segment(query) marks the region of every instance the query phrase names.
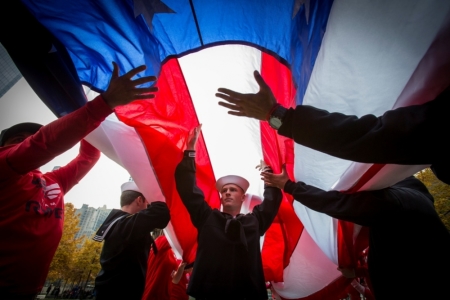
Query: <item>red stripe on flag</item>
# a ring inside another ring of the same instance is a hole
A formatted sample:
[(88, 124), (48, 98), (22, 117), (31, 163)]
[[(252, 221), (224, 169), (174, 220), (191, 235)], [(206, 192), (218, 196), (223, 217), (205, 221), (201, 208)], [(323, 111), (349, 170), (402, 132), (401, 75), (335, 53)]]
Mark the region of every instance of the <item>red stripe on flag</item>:
[[(189, 215), (176, 190), (174, 175), (175, 169), (182, 157), (186, 144), (186, 139), (189, 131), (199, 124), (193, 103), (177, 59), (173, 58), (167, 61), (163, 66), (157, 82), (159, 91), (153, 100), (135, 102), (116, 111), (119, 119), (129, 125), (135, 127), (141, 137), (168, 205), (171, 213), (171, 223), (176, 234), (176, 238), (183, 250), (183, 260), (191, 262), (195, 260), (197, 235), (197, 230), (192, 224)], [(196, 162), (197, 166), (197, 184), (204, 194), (211, 207), (220, 208), (220, 201), (215, 186), (215, 177), (202, 135), (201, 135), (197, 144)]]
[[(338, 220), (338, 256), (339, 266), (343, 268), (355, 268), (357, 263), (358, 257), (358, 250), (360, 251), (362, 249), (356, 249), (353, 242), (354, 230), (354, 223)], [(373, 164), (356, 182), (352, 187), (344, 192), (349, 193), (353, 193), (358, 191), (382, 169), (386, 164)], [(360, 237), (360, 244), (359, 248), (364, 248), (368, 247), (368, 239), (367, 235), (363, 235), (365, 236)]]
[[(262, 251), (262, 257), (266, 280), (271, 281), (279, 282), (283, 281), (283, 270), (288, 264), (302, 232), (303, 226), (293, 210), (292, 202), (293, 200), (290, 195), (285, 194), (276, 219), (273, 224), (266, 233), (265, 240)], [(273, 169), (275, 173), (280, 173), (282, 164), (286, 163), (287, 172), (293, 179), (294, 153), (293, 141), (285, 137), (278, 135), (276, 131), (271, 128), (267, 122), (261, 122), (261, 141), (264, 159)], [(286, 107), (295, 107), (295, 91), (290, 70), (271, 55), (262, 52), (261, 74), (265, 81), (269, 85), (280, 104)], [(282, 257), (279, 253), (283, 253)]]

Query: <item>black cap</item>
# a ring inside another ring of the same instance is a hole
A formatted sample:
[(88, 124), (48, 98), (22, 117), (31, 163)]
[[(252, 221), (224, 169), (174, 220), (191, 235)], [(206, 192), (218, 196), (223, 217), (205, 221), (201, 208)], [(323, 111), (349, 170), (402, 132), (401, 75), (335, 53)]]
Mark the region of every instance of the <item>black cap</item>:
[(23, 132), (28, 132), (32, 134), (36, 133), (43, 125), (35, 123), (25, 122), (27, 123), (20, 123), (13, 126), (9, 128), (2, 130), (0, 136), (0, 146), (4, 146), (4, 143), (11, 137), (18, 133)]

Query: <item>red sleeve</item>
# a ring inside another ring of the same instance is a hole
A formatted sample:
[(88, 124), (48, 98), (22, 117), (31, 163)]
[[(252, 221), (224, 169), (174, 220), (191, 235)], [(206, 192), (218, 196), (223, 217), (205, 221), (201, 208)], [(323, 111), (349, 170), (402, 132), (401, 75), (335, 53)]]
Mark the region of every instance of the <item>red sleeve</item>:
[(47, 174), (47, 176), (55, 177), (60, 184), (60, 185), (65, 194), (84, 177), (92, 168), (100, 158), (100, 151), (98, 150), (86, 141), (82, 140), (80, 144), (80, 148), (79, 155), (68, 164), (52, 172)]
[[(52, 160), (55, 157), (68, 150), (78, 143), (88, 134), (96, 128), (112, 111), (100, 95), (77, 110), (50, 123), (44, 126), (36, 133), (19, 144), (11, 146), (6, 150), (6, 162), (9, 167), (10, 171), (20, 174), (24, 174), (28, 172), (36, 169)], [(0, 179), (6, 178), (10, 176), (10, 172), (2, 172)]]

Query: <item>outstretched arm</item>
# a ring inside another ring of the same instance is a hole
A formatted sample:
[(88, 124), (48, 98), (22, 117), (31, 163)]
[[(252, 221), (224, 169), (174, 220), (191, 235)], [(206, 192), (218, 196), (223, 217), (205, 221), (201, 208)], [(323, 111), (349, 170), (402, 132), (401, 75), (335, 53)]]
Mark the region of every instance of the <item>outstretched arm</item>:
[(148, 205), (146, 209), (142, 210), (128, 218), (125, 224), (121, 230), (123, 231), (123, 236), (129, 241), (142, 239), (149, 235), (150, 232), (156, 229), (164, 229), (168, 224), (170, 220), (170, 211), (166, 203), (161, 201), (154, 201)]
[(136, 86), (156, 80), (154, 76), (140, 78), (132, 81), (132, 77), (146, 69), (144, 65), (130, 71), (122, 76), (118, 76), (119, 70), (116, 64), (114, 64), (114, 69), (108, 90), (93, 100), (88, 102), (82, 107), (44, 126), (35, 134), (26, 139), (21, 143), (11, 146), (0, 153), (0, 165), (4, 165), (12, 173), (2, 172), (6, 179), (14, 173), (24, 174), (32, 170), (36, 169), (52, 160), (55, 157), (70, 149), (88, 134), (96, 128), (107, 116), (113, 112), (112, 109), (119, 105), (124, 105), (138, 99), (146, 99), (155, 97), (152, 93), (157, 91), (157, 87), (145, 88), (141, 88)]
[[(296, 143), (333, 156), (352, 161), (367, 163), (394, 164), (432, 164), (439, 163), (448, 166), (447, 159), (450, 148), (445, 139), (433, 139), (433, 147), (424, 141), (430, 140), (430, 133), (438, 132), (444, 128), (448, 128), (448, 120), (446, 113), (450, 105), (450, 86), (433, 100), (420, 105), (414, 105), (386, 111), (382, 116), (367, 114), (363, 116), (347, 115), (337, 112), (332, 112), (306, 105), (299, 105), (295, 108), (289, 108), (284, 114), (281, 127), (277, 130), (279, 134), (293, 139)], [(254, 94), (244, 94), (224, 88), (219, 88), (216, 97), (223, 99), (218, 104), (229, 109), (228, 113), (232, 115), (249, 117), (264, 121), (269, 118), (277, 102), (271, 90), (256, 70), (254, 76), (260, 88), (259, 92)]]
[(182, 201), (189, 213), (193, 224), (197, 228), (201, 227), (206, 215), (212, 211), (211, 207), (206, 203), (204, 194), (201, 189), (197, 186), (196, 179), (195, 149), (202, 125), (200, 124), (189, 132), (186, 151), (184, 151), (183, 158), (176, 168), (175, 173), (175, 182), (178, 193)]
[(57, 177), (63, 190), (65, 194), (83, 178), (94, 166), (100, 158), (100, 151), (83, 139), (80, 143), (80, 148), (79, 153), (76, 158), (66, 165), (48, 174), (48, 176), (53, 176)]
[[(264, 186), (264, 199), (262, 203), (254, 207), (252, 213), (258, 218), (259, 222), (259, 227), (261, 235), (265, 233), (272, 223), (276, 216), (278, 212), (282, 199), (282, 194), (281, 189), (274, 186), (270, 186), (266, 184)], [(264, 173), (270, 174), (273, 172), (271, 167), (266, 164), (264, 160), (261, 160), (259, 165), (255, 166), (260, 170)]]

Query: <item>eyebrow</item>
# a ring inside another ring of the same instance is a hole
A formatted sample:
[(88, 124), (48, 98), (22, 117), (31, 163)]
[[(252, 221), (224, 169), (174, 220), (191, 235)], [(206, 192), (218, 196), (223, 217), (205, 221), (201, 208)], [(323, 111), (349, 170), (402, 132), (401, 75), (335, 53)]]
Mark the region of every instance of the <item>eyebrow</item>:
[(238, 190), (238, 188), (233, 186), (229, 186), (231, 187), (223, 188), (222, 188), (221, 192), (223, 192), (227, 190), (227, 189), (232, 190)]

